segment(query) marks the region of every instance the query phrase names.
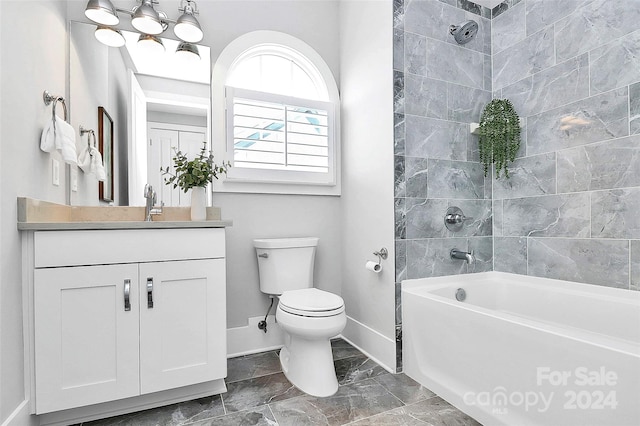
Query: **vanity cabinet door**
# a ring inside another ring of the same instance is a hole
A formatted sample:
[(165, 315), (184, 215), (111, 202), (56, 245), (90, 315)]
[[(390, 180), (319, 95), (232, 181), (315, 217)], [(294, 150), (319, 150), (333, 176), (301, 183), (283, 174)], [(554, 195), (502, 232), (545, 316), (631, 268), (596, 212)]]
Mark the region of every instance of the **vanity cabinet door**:
[(138, 265), (119, 265), (35, 269), (34, 274), (35, 373), (36, 389), (36, 413), (38, 414), (104, 402), (139, 395), (139, 344)]
[(142, 394), (160, 391), (222, 378), (226, 377), (226, 296), (225, 259), (215, 259), (148, 263), (140, 264), (140, 381)]

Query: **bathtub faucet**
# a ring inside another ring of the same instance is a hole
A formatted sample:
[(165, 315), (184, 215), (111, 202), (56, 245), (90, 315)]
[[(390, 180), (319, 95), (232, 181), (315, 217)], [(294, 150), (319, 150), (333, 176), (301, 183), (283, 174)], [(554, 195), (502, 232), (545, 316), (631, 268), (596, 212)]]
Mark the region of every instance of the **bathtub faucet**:
[(455, 248), (450, 251), (450, 256), (452, 259), (456, 259), (465, 260), (468, 264), (472, 264), (475, 260), (475, 258), (473, 254), (473, 251), (467, 252), (461, 251)]

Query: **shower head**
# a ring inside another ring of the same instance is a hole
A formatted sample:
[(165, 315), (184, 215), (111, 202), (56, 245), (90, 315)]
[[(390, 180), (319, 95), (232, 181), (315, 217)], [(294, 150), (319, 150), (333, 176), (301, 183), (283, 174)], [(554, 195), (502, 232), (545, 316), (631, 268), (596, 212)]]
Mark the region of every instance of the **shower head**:
[(478, 29), (478, 23), (472, 20), (468, 20), (458, 25), (451, 25), (449, 29), (450, 34), (452, 34), (458, 44), (465, 44), (469, 42), (474, 38), (477, 33)]

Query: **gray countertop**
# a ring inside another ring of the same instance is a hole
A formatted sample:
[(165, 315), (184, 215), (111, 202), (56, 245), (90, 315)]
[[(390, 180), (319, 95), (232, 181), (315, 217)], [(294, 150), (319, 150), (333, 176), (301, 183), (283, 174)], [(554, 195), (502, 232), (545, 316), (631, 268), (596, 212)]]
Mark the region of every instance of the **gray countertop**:
[(215, 228), (228, 227), (232, 226), (232, 221), (228, 220), (208, 220), (206, 221), (153, 221), (149, 222), (141, 221), (118, 221), (96, 222), (18, 222), (17, 225), (18, 230), (29, 230), (33, 231), (54, 230), (100, 230), (123, 229), (155, 229), (188, 228)]

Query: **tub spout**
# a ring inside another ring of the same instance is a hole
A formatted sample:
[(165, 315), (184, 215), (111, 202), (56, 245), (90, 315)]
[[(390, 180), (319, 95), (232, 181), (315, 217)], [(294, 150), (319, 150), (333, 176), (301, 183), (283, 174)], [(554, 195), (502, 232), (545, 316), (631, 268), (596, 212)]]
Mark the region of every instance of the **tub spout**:
[(475, 258), (473, 254), (473, 251), (467, 252), (461, 251), (455, 248), (450, 251), (450, 256), (452, 259), (456, 259), (465, 260), (468, 264), (472, 264), (475, 260)]

